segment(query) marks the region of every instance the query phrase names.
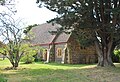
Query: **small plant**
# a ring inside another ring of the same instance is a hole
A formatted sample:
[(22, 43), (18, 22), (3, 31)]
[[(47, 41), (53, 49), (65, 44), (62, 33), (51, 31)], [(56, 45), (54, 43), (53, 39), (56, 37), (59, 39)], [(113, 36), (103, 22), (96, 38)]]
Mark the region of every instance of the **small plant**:
[(116, 50), (114, 50), (114, 52), (115, 56), (119, 57), (119, 61), (120, 59), (120, 49)]
[(29, 48), (28, 51), (26, 51), (24, 55), (21, 59), (21, 62), (25, 62), (23, 63), (28, 64), (34, 62), (35, 58), (33, 57), (37, 54), (37, 50), (35, 50), (31, 48)]

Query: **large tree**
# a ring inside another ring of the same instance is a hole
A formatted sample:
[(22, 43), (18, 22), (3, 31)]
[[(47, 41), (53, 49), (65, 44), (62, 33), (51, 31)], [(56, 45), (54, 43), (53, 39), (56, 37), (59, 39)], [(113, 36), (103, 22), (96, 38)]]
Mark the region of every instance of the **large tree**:
[[(120, 7), (120, 0), (37, 0), (37, 4), (38, 3), (41, 5), (39, 6), (43, 5), (50, 10), (58, 13), (59, 14), (58, 17), (55, 18), (51, 20), (63, 26), (63, 28), (67, 29), (74, 28), (74, 32), (77, 38), (78, 36), (79, 40), (83, 40), (79, 42), (82, 42), (86, 44), (89, 43), (94, 42), (95, 46), (96, 46), (96, 50), (98, 54), (98, 66), (114, 66), (114, 65), (111, 58), (111, 54), (116, 46), (119, 44), (120, 44)], [(81, 39), (82, 38), (84, 39)], [(86, 42), (83, 42), (84, 41)]]
[(22, 21), (18, 19), (19, 20), (15, 20), (12, 16), (14, 15), (8, 14), (4, 12), (5, 13), (1, 13), (0, 16), (0, 38), (3, 40), (2, 43), (6, 43), (0, 47), (0, 54), (4, 55), (5, 57), (9, 59), (10, 63), (12, 64), (12, 68), (15, 68), (19, 66), (19, 64), (21, 57), (25, 56), (27, 52), (28, 53), (33, 51), (34, 50), (30, 47), (31, 45), (29, 43), (23, 40), (24, 36), (23, 38), (24, 35), (23, 30), (24, 32), (24, 28), (22, 28), (23, 24), (22, 26)]
[(0, 49), (0, 53), (8, 58), (14, 68), (18, 67), (18, 66), (20, 59), (24, 53), (26, 48), (25, 49), (23, 45), (22, 47), (22, 41), (23, 31), (21, 25), (21, 21), (19, 20), (15, 20), (12, 16), (11, 14), (3, 13), (1, 13), (0, 16), (0, 37), (1, 37), (3, 41), (2, 42), (6, 44), (6, 45), (1, 48)]

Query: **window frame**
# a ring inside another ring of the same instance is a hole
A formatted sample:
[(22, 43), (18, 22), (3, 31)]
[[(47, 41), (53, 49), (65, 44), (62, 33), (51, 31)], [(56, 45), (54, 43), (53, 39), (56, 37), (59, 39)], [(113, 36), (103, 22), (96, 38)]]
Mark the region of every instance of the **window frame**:
[(61, 57), (62, 55), (62, 48), (57, 48), (57, 57)]

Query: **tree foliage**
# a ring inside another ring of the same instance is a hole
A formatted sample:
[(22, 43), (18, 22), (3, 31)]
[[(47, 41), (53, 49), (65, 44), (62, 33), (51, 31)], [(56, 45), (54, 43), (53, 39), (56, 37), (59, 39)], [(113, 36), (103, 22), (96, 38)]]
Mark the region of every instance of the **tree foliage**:
[(0, 5), (1, 5), (5, 4), (5, 0), (0, 0)]
[(9, 59), (9, 60), (13, 67), (14, 68), (18, 67), (21, 57), (25, 56), (25, 54), (29, 52), (30, 46), (28, 43), (24, 43), (23, 38), (24, 33), (23, 32), (24, 29), (21, 27), (21, 22), (22, 24), (21, 20), (15, 20), (12, 16), (12, 15), (6, 13), (2, 13), (1, 15), (0, 13), (0, 36), (1, 36), (3, 40), (3, 41), (1, 42), (6, 44), (0, 48), (0, 53)]
[(14, 5), (11, 3), (15, 1), (13, 0), (0, 0), (0, 5), (4, 6), (9, 5)]
[(27, 34), (33, 27), (38, 26), (37, 24), (35, 24), (27, 26), (23, 32), (23, 33)]
[[(95, 43), (97, 52), (98, 54), (98, 66), (114, 66), (112, 61), (111, 58), (111, 54), (116, 46), (120, 44), (120, 36), (119, 38), (120, 32), (120, 0), (37, 0), (37, 3), (44, 6), (50, 10), (58, 13), (59, 15), (59, 16), (51, 20), (50, 21), (50, 22), (54, 22), (59, 24), (63, 26), (64, 29), (69, 29), (74, 28), (74, 30), (73, 32), (79, 40), (80, 41), (84, 43), (85, 41), (85, 44), (93, 42)], [(87, 34), (87, 38), (86, 36)], [(81, 41), (82, 40), (84, 41)], [(89, 42), (86, 42), (87, 41)]]
[(16, 20), (12, 17), (13, 16), (6, 13), (2, 13), (1, 15), (0, 13), (0, 34), (1, 32), (0, 36), (2, 37), (3, 41), (3, 43), (6, 43), (6, 45), (0, 49), (0, 53), (7, 57), (11, 63), (13, 67), (18, 67), (18, 63), (19, 63), (21, 57), (24, 53), (25, 52), (23, 48), (22, 50), (22, 44), (21, 46), (22, 42), (22, 39), (23, 31), (20, 25), (21, 22)]
[(24, 50), (26, 50), (23, 57), (22, 56), (21, 61), (27, 64), (34, 62), (35, 59), (34, 56), (37, 55), (38, 49), (40, 48), (33, 48), (29, 46), (31, 45), (26, 44), (23, 46), (27, 49)]
[(114, 51), (115, 57), (116, 55), (119, 59), (119, 63), (120, 61), (120, 49), (115, 49)]
[(34, 27), (39, 25), (37, 24), (32, 24), (34, 25), (29, 25), (26, 27), (25, 28), (23, 31), (23, 32), (25, 35), (24, 40), (29, 41), (35, 37), (33, 32), (29, 31)]

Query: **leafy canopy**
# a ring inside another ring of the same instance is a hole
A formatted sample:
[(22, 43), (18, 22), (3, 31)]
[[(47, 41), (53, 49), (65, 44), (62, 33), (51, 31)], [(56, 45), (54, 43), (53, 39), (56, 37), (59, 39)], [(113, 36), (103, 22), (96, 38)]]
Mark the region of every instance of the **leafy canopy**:
[[(92, 40), (90, 41), (97, 40), (104, 45), (107, 46), (107, 42), (108, 44), (111, 38), (112, 38), (114, 45), (116, 45), (120, 44), (120, 36), (119, 38), (120, 32), (120, 0), (37, 0), (37, 4), (38, 3), (43, 6), (44, 6), (50, 10), (58, 13), (59, 15), (58, 17), (51, 20), (48, 22), (54, 22), (59, 24), (63, 26), (63, 28), (68, 29), (74, 28), (74, 29), (76, 36), (76, 37), (79, 36), (78, 38), (83, 39), (85, 38), (80, 37), (81, 35), (81, 33), (83, 37), (87, 33), (91, 36), (88, 36), (88, 39)], [(86, 30), (88, 31), (83, 31)], [(88, 43), (90, 42), (89, 40)], [(99, 40), (98, 38), (99, 36)]]

